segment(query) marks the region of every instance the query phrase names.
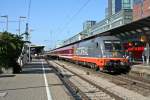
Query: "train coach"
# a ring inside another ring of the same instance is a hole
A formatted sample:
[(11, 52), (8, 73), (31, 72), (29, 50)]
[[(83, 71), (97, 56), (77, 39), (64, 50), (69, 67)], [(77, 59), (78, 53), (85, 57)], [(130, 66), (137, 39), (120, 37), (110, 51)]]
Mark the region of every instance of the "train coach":
[(55, 49), (50, 51), (49, 56), (61, 59), (64, 59), (69, 60), (78, 64), (81, 64), (92, 68), (96, 68), (100, 70), (100, 71), (111, 72), (128, 72), (130, 69), (129, 63), (127, 58), (124, 57), (124, 51), (122, 45), (122, 44), (119, 39), (114, 36), (96, 36), (98, 37), (94, 37), (85, 39), (69, 44)]

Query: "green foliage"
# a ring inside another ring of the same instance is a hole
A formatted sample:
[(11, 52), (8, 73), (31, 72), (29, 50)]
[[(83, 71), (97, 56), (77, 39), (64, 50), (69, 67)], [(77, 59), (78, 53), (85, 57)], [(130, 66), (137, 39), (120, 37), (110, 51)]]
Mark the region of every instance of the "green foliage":
[(24, 41), (23, 43), (22, 37), (21, 37), (17, 35), (12, 34), (7, 32), (2, 32), (4, 33), (0, 33), (0, 67), (8, 68), (11, 67), (15, 68), (15, 66), (18, 66), (17, 61), (18, 58), (21, 53), (21, 52), (23, 45)]

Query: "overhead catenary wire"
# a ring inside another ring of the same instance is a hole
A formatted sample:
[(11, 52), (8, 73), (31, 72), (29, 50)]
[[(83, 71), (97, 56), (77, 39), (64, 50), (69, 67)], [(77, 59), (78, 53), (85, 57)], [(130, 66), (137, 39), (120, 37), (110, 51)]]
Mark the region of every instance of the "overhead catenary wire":
[(31, 10), (31, 0), (29, 0), (28, 6), (27, 17), (27, 21), (29, 22)]
[(69, 25), (80, 12), (88, 5), (91, 0), (87, 0), (81, 7), (82, 8), (78, 8), (80, 9), (75, 13), (73, 15), (63, 26), (63, 27), (60, 31), (62, 34), (63, 32)]

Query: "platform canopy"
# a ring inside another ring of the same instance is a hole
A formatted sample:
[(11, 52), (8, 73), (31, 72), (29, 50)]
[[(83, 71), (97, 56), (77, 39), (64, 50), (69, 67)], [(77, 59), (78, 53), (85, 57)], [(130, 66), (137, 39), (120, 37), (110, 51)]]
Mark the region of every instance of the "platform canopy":
[(31, 45), (30, 48), (43, 48), (43, 50), (45, 46), (41, 46), (35, 45)]
[(140, 20), (135, 21), (124, 25), (113, 29), (107, 31), (99, 34), (100, 35), (114, 35), (120, 38), (122, 38), (126, 39), (130, 36), (138, 34), (136, 35), (142, 35), (146, 36), (149, 41), (150, 41), (150, 16), (145, 18), (144, 18)]
[(44, 48), (45, 46), (32, 45), (30, 46), (31, 50), (31, 53), (34, 54), (42, 54), (44, 50)]
[[(147, 40), (150, 44), (150, 16), (130, 23), (117, 27), (101, 33), (96, 34), (81, 40), (65, 45), (61, 47), (58, 47), (60, 48), (73, 44), (83, 41), (88, 40), (94, 38), (98, 36), (101, 36), (112, 35), (124, 40), (127, 39), (128, 39), (134, 35), (135, 36), (139, 35), (147, 37)], [(53, 50), (58, 49), (59, 48), (57, 48), (56, 48)]]
[(144, 36), (146, 37), (148, 42), (150, 43), (150, 16), (130, 23), (117, 27), (101, 33), (99, 33), (95, 35), (89, 37), (82, 40), (76, 42), (84, 41), (95, 37), (100, 36), (112, 35), (122, 39), (127, 39), (131, 38), (132, 40), (132, 36)]

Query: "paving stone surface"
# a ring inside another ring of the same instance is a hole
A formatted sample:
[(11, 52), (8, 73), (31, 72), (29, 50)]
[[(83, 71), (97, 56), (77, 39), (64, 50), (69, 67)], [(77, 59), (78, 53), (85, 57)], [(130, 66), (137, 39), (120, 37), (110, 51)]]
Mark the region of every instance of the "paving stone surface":
[[(50, 91), (51, 96), (52, 94), (52, 100), (70, 100), (71, 97), (69, 93), (62, 83), (53, 71), (47, 64), (44, 60), (32, 60), (34, 61), (28, 64), (23, 67), (23, 72), (19, 74), (11, 75), (6, 75), (2, 77), (0, 75), (0, 100), (48, 100), (47, 96), (46, 87), (43, 74), (43, 67), (44, 65), (46, 77), (47, 78), (48, 88)], [(43, 66), (42, 65), (43, 62)]]

